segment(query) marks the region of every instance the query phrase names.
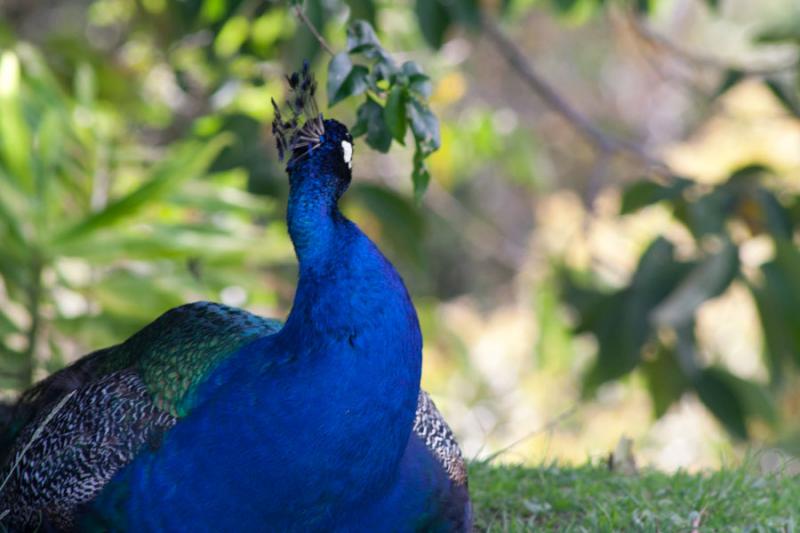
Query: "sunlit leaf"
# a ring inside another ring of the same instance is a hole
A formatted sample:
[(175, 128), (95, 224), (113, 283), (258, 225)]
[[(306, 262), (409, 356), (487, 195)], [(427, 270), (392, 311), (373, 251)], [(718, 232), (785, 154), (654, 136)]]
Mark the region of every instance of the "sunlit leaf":
[(21, 96), (21, 69), (19, 59), (12, 51), (5, 51), (0, 56), (0, 152), (10, 175), (19, 185), (22, 190), (33, 193), (34, 189), (34, 180), (30, 157), (31, 133), (23, 115)]
[(197, 177), (207, 170), (214, 159), (230, 140), (228, 136), (221, 135), (209, 141), (201, 143), (197, 142), (186, 143), (171, 157), (154, 170), (151, 177), (146, 183), (123, 197), (112, 202), (102, 210), (89, 216), (72, 227), (67, 229), (55, 239), (55, 243), (61, 243), (84, 236), (100, 228), (105, 228), (133, 215), (152, 201), (163, 196), (180, 182)]
[(405, 103), (406, 99), (405, 89), (398, 86), (394, 86), (388, 96), (384, 110), (384, 117), (390, 131), (394, 139), (403, 144), (407, 126)]

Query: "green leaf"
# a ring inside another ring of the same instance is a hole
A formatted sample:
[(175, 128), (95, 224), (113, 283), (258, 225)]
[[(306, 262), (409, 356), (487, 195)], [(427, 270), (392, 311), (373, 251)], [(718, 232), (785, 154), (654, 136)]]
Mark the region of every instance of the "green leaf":
[(214, 47), (216, 54), (222, 57), (228, 57), (232, 56), (238, 51), (248, 38), (250, 27), (250, 22), (244, 15), (238, 15), (228, 19), (223, 26), (217, 35), (214, 43)]
[(707, 235), (722, 235), (725, 231), (725, 223), (727, 218), (731, 213), (736, 201), (733, 189), (726, 184), (694, 200), (690, 201), (682, 198), (677, 198), (673, 206), (673, 213), (676, 219), (685, 225), (695, 238), (699, 239)]
[(415, 5), (415, 11), (420, 29), (424, 38), (428, 45), (435, 49), (439, 49), (442, 45), (444, 41), (444, 35), (452, 23), (452, 19), (448, 10), (440, 0), (416, 0)]
[(723, 95), (729, 90), (747, 77), (743, 71), (736, 69), (727, 69), (720, 84), (711, 96), (712, 101)]
[(800, 270), (798, 254), (791, 242), (777, 239), (775, 259), (761, 266), (761, 283), (749, 282), (749, 287), (752, 293), (758, 310), (766, 347), (766, 354), (771, 377), (774, 382), (780, 382), (783, 377), (785, 363), (793, 360), (800, 366)]
[(385, 120), (383, 108), (371, 98), (367, 98), (367, 100), (358, 108), (356, 125), (351, 130), (351, 134), (355, 137), (366, 134), (367, 143), (373, 148), (383, 153), (388, 152), (392, 139), (392, 134)]
[(413, 162), (412, 179), (415, 199), (419, 204), (428, 186), (431, 178), (430, 173), (424, 161), (426, 156), (420, 148), (418, 143), (414, 154)]
[(623, 193), (620, 212), (623, 215), (632, 213), (644, 207), (666, 200), (672, 200), (678, 198), (686, 189), (692, 185), (691, 181), (683, 178), (673, 177), (671, 183), (665, 186), (654, 182), (650, 180), (642, 180), (635, 182), (627, 187)]
[(651, 317), (656, 324), (675, 327), (693, 320), (695, 312), (707, 300), (722, 294), (735, 278), (739, 271), (738, 248), (729, 240), (725, 240), (721, 248), (718, 252), (707, 255), (701, 262), (696, 265), (665, 300), (653, 310)]
[(220, 152), (230, 142), (230, 136), (224, 134), (202, 143), (195, 141), (180, 146), (176, 153), (154, 170), (149, 181), (123, 197), (111, 202), (102, 210), (89, 216), (58, 235), (55, 239), (54, 245), (64, 244), (71, 240), (84, 237), (99, 229), (108, 227), (132, 216), (154, 199), (162, 197), (180, 182), (196, 178), (205, 172)]
[(384, 110), (384, 118), (394, 139), (403, 145), (407, 126), (405, 103), (407, 98), (406, 91), (403, 87), (395, 86), (389, 93)]
[(12, 51), (4, 51), (0, 57), (0, 152), (10, 175), (21, 189), (29, 193), (34, 193), (34, 178), (30, 159), (31, 133), (23, 115), (21, 96), (21, 69), (18, 57)]
[(689, 387), (690, 383), (682, 371), (673, 351), (663, 345), (659, 345), (654, 359), (644, 361), (641, 366), (653, 404), (654, 415), (657, 419), (665, 414), (671, 405), (677, 401)]
[(363, 20), (357, 20), (347, 28), (347, 50), (349, 54), (362, 54), (372, 59), (376, 59), (386, 55), (381, 46), (377, 36), (372, 26), (367, 22)]
[(694, 387), (700, 399), (712, 413), (723, 425), (731, 435), (739, 439), (746, 439), (748, 435), (745, 419), (745, 409), (741, 397), (730, 383), (727, 374), (724, 370), (712, 367), (702, 370), (694, 382)]
[(768, 79), (764, 82), (773, 94), (787, 111), (792, 115), (796, 117), (800, 117), (800, 101), (798, 101), (797, 93), (783, 85), (780, 81), (773, 79)]
[(416, 63), (412, 61), (404, 62), (401, 68), (401, 72), (408, 79), (408, 86), (410, 90), (426, 100), (431, 97), (432, 89), (432, 85), (429, 78)]
[(329, 103), (330, 108), (340, 101), (348, 97), (358, 95), (364, 92), (367, 88), (367, 76), (369, 71), (366, 67), (359, 65), (353, 65), (347, 53), (342, 52), (335, 55), (329, 63), (328, 72), (327, 90)]
[(376, 14), (376, 8), (373, 0), (347, 0), (347, 3), (350, 8), (350, 20), (363, 19), (373, 25), (375, 24)]
[(396, 253), (402, 254), (418, 266), (422, 263), (422, 244), (425, 233), (425, 224), (420, 212), (403, 196), (385, 187), (374, 185), (362, 184), (351, 189), (352, 198), (359, 202), (372, 212), (380, 222), (381, 228), (381, 234), (386, 236), (388, 242), (392, 244)]
[(590, 392), (604, 382), (618, 378), (630, 372), (641, 362), (641, 352), (653, 331), (650, 316), (653, 309), (670, 293), (691, 268), (690, 264), (677, 262), (674, 258), (674, 247), (667, 239), (657, 238), (648, 248), (642, 256), (629, 286), (611, 294), (599, 297), (589, 292), (583, 293), (584, 307), (579, 318), (579, 331), (587, 331), (594, 334), (599, 345), (597, 357), (584, 382), (584, 392)]
[(440, 145), (440, 132), (438, 119), (426, 105), (411, 97), (406, 103), (406, 113), (409, 118), (412, 132), (417, 143), (425, 157), (438, 149)]

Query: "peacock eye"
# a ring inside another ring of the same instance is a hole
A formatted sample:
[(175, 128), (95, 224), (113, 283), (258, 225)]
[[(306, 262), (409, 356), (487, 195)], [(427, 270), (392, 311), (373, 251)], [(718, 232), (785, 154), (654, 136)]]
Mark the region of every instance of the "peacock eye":
[(342, 141), (341, 144), (343, 151), (344, 162), (348, 165), (348, 168), (352, 169), (352, 159), (353, 147), (351, 143), (347, 141)]

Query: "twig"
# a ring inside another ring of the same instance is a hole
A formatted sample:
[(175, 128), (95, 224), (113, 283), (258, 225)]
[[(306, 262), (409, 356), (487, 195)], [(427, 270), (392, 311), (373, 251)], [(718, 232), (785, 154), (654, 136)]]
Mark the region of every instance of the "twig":
[(303, 10), (301, 5), (295, 5), (294, 11), (296, 15), (310, 31), (324, 50), (332, 56), (336, 54), (332, 47), (325, 40), (314, 25), (307, 16)]
[(643, 164), (655, 173), (670, 176), (672, 173), (666, 163), (651, 155), (639, 144), (612, 136), (602, 130), (559, 95), (557, 91), (543, 78), (538, 74), (519, 48), (503, 31), (496, 23), (485, 15), (480, 22), (485, 33), (512, 68), (547, 105), (573, 126), (575, 130), (601, 154), (617, 154), (626, 156)]
[(488, 456), (482, 461), (489, 462), (525, 441), (537, 436), (542, 433), (548, 432), (566, 419), (576, 413), (580, 406), (580, 403), (576, 403), (561, 413), (541, 427), (521, 437)]
[(729, 62), (722, 58), (698, 53), (684, 48), (663, 35), (655, 31), (642, 22), (635, 14), (628, 12), (626, 18), (635, 35), (656, 49), (664, 50), (685, 63), (690, 63), (698, 66), (722, 70), (734, 70), (740, 72), (745, 76), (754, 77), (768, 76), (796, 69), (800, 64), (800, 56), (788, 62), (771, 65), (752, 66)]

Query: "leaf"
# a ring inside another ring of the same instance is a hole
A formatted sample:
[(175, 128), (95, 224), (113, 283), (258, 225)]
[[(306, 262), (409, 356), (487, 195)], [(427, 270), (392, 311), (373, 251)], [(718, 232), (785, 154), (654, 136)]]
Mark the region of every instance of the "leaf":
[(59, 234), (55, 239), (54, 244), (62, 244), (71, 240), (84, 237), (101, 228), (105, 228), (133, 215), (153, 200), (163, 196), (180, 182), (196, 178), (205, 172), (220, 152), (229, 142), (230, 136), (223, 134), (202, 143), (195, 141), (180, 146), (175, 154), (154, 170), (150, 179), (138, 188), (124, 196), (110, 203), (102, 210), (93, 214)]
[(357, 112), (357, 120), (355, 125), (351, 130), (351, 134), (355, 137), (366, 134), (367, 143), (373, 148), (383, 153), (388, 152), (392, 139), (392, 135), (385, 121), (383, 109), (380, 105), (371, 98), (368, 98), (359, 108)]
[(437, 118), (427, 106), (415, 99), (411, 98), (406, 102), (406, 112), (409, 119), (413, 135), (424, 156), (426, 156), (435, 151), (440, 147), (440, 133), (439, 122)]
[(672, 183), (666, 186), (654, 182), (650, 180), (640, 180), (626, 187), (622, 197), (620, 212), (621, 215), (630, 214), (644, 207), (666, 200), (671, 200), (679, 197), (688, 188), (692, 185), (691, 181), (684, 178), (674, 177)]
[(362, 54), (371, 59), (375, 59), (386, 55), (372, 26), (367, 22), (363, 20), (357, 20), (347, 28), (347, 42), (346, 46), (349, 54)]
[(425, 153), (420, 149), (418, 143), (414, 153), (413, 162), (412, 179), (415, 199), (419, 204), (428, 186), (431, 178), (430, 173), (425, 163)]
[(649, 393), (651, 397), (655, 417), (659, 418), (665, 414), (671, 405), (677, 401), (689, 387), (690, 383), (677, 363), (673, 351), (665, 346), (659, 344), (655, 359), (644, 361), (641, 368), (646, 380)]
[(743, 80), (746, 79), (746, 75), (742, 70), (736, 69), (727, 69), (720, 84), (711, 96), (711, 101), (715, 100), (725, 94), (729, 90)]
[(237, 15), (228, 19), (219, 31), (214, 42), (214, 49), (217, 55), (224, 57), (228, 57), (232, 56), (238, 51), (248, 38), (250, 27), (250, 22), (244, 15)]
[(408, 86), (410, 90), (426, 100), (431, 97), (432, 89), (432, 85), (429, 78), (416, 63), (412, 61), (404, 62), (401, 68), (401, 71), (408, 81)]
[(362, 19), (373, 25), (375, 24), (376, 16), (376, 8), (373, 0), (347, 0), (347, 3), (350, 8), (350, 20)]
[(725, 231), (725, 223), (736, 201), (732, 188), (728, 183), (692, 201), (680, 198), (676, 200), (673, 206), (673, 213), (676, 219), (686, 226), (697, 240), (707, 235), (722, 235)]
[(421, 245), (424, 239), (425, 231), (424, 221), (418, 210), (403, 196), (385, 187), (366, 184), (361, 184), (351, 189), (351, 196), (372, 212), (380, 220), (382, 234), (386, 235), (387, 239), (398, 253), (402, 254), (419, 266), (422, 262), (423, 256)]
[(652, 334), (652, 325), (649, 318), (651, 312), (675, 287), (691, 268), (690, 264), (677, 262), (674, 258), (674, 246), (664, 238), (655, 239), (642, 256), (629, 286), (601, 298), (591, 297), (586, 300), (589, 304), (581, 317), (580, 326), (583, 331), (589, 331), (597, 337), (598, 347), (597, 359), (584, 379), (584, 392), (590, 392), (604, 382), (619, 378), (634, 369), (641, 362), (641, 350)]
[(328, 72), (327, 90), (329, 103), (330, 108), (340, 101), (348, 97), (358, 95), (364, 92), (367, 88), (367, 76), (369, 72), (366, 67), (359, 65), (353, 65), (347, 53), (342, 52), (335, 55), (329, 63)]
[(12, 51), (4, 51), (0, 57), (0, 151), (11, 178), (15, 180), (19, 188), (31, 194), (34, 192), (34, 178), (30, 159), (31, 133), (23, 115), (21, 96), (21, 69), (18, 57)]
[(779, 81), (774, 79), (766, 79), (765, 83), (772, 93), (790, 114), (796, 117), (800, 117), (800, 102), (798, 99), (796, 92), (793, 93)]
[(739, 439), (746, 439), (748, 435), (745, 419), (745, 410), (741, 399), (734, 388), (730, 384), (722, 369), (712, 367), (702, 370), (694, 383), (694, 387), (700, 399), (712, 413), (723, 425), (731, 435)]
[(692, 320), (696, 311), (706, 300), (716, 297), (726, 290), (738, 273), (739, 269), (738, 248), (729, 240), (725, 240), (720, 251), (707, 255), (701, 262), (696, 265), (665, 300), (653, 310), (651, 316), (654, 323), (665, 326), (676, 327)]
[(420, 29), (424, 38), (428, 45), (437, 50), (441, 47), (444, 41), (444, 35), (452, 23), (452, 19), (450, 13), (440, 0), (416, 0), (415, 5), (415, 11)]
[(384, 117), (390, 131), (394, 139), (403, 145), (407, 126), (405, 103), (407, 98), (405, 88), (398, 86), (394, 86), (388, 95), (384, 110)]

